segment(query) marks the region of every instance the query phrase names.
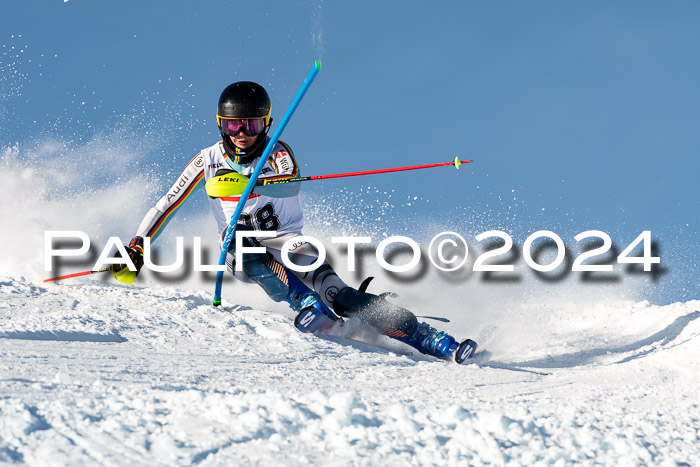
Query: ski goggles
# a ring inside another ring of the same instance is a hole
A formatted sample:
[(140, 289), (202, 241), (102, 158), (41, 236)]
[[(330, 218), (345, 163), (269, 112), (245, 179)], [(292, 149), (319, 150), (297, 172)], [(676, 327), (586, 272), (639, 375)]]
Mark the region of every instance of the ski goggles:
[(243, 131), (246, 136), (256, 136), (260, 134), (264, 131), (266, 124), (266, 118), (238, 119), (229, 119), (220, 117), (220, 125), (225, 135), (234, 136)]

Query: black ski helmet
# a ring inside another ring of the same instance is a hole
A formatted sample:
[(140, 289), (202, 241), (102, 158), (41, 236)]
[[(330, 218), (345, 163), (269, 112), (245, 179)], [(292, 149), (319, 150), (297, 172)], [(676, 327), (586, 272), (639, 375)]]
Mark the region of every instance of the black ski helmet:
[[(259, 156), (265, 146), (267, 134), (271, 126), (272, 121), (271, 115), (271, 100), (266, 90), (259, 84), (249, 81), (239, 81), (228, 85), (223, 91), (220, 96), (217, 108), (217, 122), (220, 132), (224, 149), (231, 159), (237, 163), (245, 164), (250, 162)], [(254, 145), (244, 151), (234, 146), (229, 137), (224, 133), (222, 125), (222, 118), (248, 119), (255, 118), (263, 118), (265, 126), (263, 132)]]
[(239, 119), (252, 118), (264, 118), (266, 127), (270, 125), (271, 102), (270, 98), (266, 90), (260, 85), (254, 82), (248, 81), (240, 81), (231, 84), (224, 89), (219, 98), (217, 110), (217, 123), (221, 128), (221, 118), (235, 118)]

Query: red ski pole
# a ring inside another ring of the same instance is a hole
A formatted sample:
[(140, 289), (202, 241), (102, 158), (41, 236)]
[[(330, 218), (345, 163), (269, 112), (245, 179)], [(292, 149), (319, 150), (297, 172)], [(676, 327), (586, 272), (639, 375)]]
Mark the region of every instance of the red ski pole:
[[(266, 179), (259, 179), (255, 184), (256, 187), (316, 180), (350, 177), (394, 172), (416, 170), (444, 166), (455, 166), (458, 170), (460, 165), (474, 162), (470, 160), (460, 161), (457, 156), (454, 161), (410, 166), (361, 171), (293, 178), (274, 179), (270, 180)], [(227, 173), (220, 176), (216, 176), (207, 181), (205, 187), (207, 194), (213, 198), (217, 198), (240, 195), (243, 191), (249, 181), (248, 177), (239, 174), (231, 175)]]
[(293, 179), (267, 180), (262, 179), (257, 181), (256, 185), (261, 186), (273, 184), (288, 183), (315, 180), (350, 177), (403, 171), (416, 170), (444, 166), (455, 166), (458, 170), (461, 164), (471, 163), (471, 160), (460, 161), (457, 156), (454, 161), (438, 163), (400, 167), (353, 172), (302, 177)]
[(97, 270), (91, 270), (70, 274), (56, 277), (47, 279), (44, 280), (44, 283), (52, 281), (56, 281), (74, 277), (82, 276), (87, 275), (104, 272), (111, 270), (111, 267), (107, 267)]

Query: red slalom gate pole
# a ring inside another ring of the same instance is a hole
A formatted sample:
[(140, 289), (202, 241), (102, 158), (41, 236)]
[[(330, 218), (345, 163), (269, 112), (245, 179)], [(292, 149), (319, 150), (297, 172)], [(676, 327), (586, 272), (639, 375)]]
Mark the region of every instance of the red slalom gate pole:
[(91, 270), (70, 274), (56, 277), (43, 280), (44, 283), (48, 282), (61, 280), (69, 278), (82, 276), (109, 271), (112, 268), (108, 267), (97, 270)]

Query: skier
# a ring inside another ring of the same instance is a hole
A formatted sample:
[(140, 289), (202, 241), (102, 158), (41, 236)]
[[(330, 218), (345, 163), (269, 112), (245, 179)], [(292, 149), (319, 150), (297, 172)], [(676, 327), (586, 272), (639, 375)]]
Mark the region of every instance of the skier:
[[(277, 231), (275, 238), (244, 237), (242, 243), (246, 247), (263, 246), (267, 253), (247, 253), (242, 256), (242, 271), (235, 271), (235, 241), (231, 242), (226, 258), (226, 270), (240, 280), (258, 283), (273, 301), (286, 301), (297, 314), (295, 324), (301, 331), (310, 332), (346, 318), (356, 317), (384, 334), (407, 344), (424, 353), (446, 360), (461, 362), (473, 354), (477, 345), (470, 340), (459, 343), (451, 336), (417, 320), (412, 312), (388, 302), (385, 298), (365, 292), (368, 280), (357, 290), (344, 283), (327, 262), (311, 272), (297, 273), (282, 265), (280, 249), (287, 240), (302, 235), (303, 213), (298, 194), (299, 182), (258, 187), (247, 200), (236, 228), (236, 232), (255, 230)], [(247, 80), (228, 85), (220, 95), (217, 110), (217, 122), (222, 140), (198, 153), (187, 165), (174, 184), (145, 216), (126, 250), (137, 269), (131, 272), (124, 264), (111, 266), (114, 277), (124, 283), (133, 283), (143, 264), (143, 238), (148, 237), (154, 241), (183, 202), (206, 180), (226, 174), (251, 176), (269, 140), (268, 133), (272, 124), (270, 96), (261, 85)], [(299, 168), (289, 144), (278, 141), (260, 175), (260, 179), (299, 178)], [(210, 206), (222, 241), (241, 196), (209, 198)], [(291, 251), (290, 258), (296, 265), (310, 265), (318, 258), (318, 251), (308, 242), (297, 242)]]

